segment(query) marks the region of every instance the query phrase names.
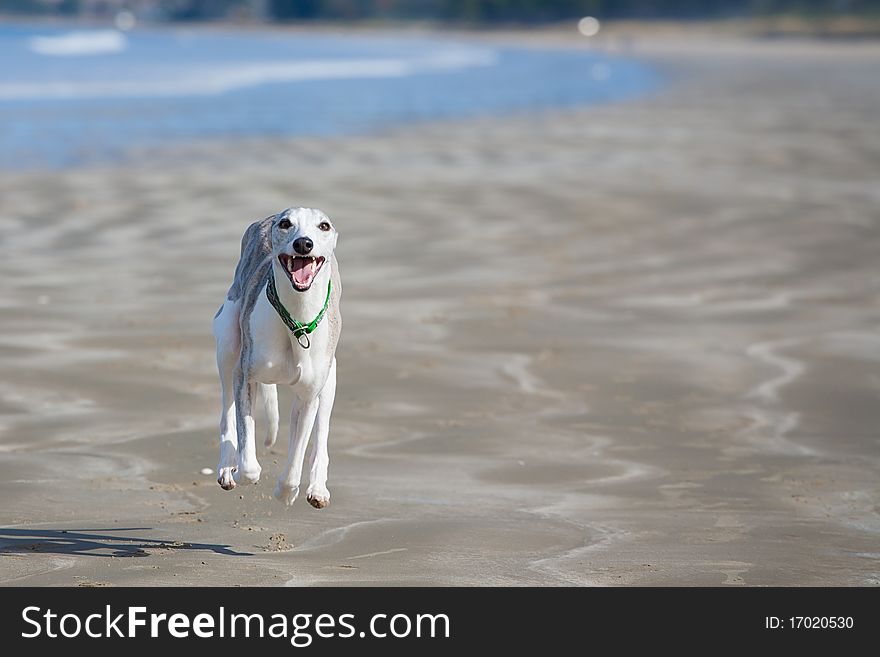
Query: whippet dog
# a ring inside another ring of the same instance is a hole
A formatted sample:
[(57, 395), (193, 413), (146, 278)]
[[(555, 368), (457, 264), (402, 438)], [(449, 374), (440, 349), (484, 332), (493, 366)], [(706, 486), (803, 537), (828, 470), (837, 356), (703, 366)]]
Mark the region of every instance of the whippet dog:
[(309, 444), (310, 481), (306, 500), (316, 509), (328, 506), (331, 494), (327, 488), (329, 423), (336, 390), (336, 363), (335, 352), (341, 329), (340, 301), (341, 284), (334, 252), (339, 235), (327, 215), (313, 208), (288, 209), (250, 225), (242, 238), (240, 259), (227, 298), (214, 318), (213, 327), (222, 393), (218, 482), (225, 491), (260, 479), (261, 468), (256, 458), (254, 408), (260, 398), (269, 423), (264, 445), (272, 447), (278, 432), (277, 384), (291, 385), (294, 393), (287, 462), (274, 490), (275, 497), (290, 506), (298, 496), (304, 457)]

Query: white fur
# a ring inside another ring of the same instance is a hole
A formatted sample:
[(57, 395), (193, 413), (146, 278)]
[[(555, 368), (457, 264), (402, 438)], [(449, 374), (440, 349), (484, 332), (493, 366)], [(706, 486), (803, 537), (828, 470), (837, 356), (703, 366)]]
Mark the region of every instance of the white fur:
[[(262, 471), (256, 456), (254, 409), (260, 400), (269, 422), (264, 445), (272, 447), (278, 428), (277, 384), (290, 385), (294, 394), (287, 462), (274, 490), (274, 496), (290, 506), (298, 496), (304, 457), (308, 451), (310, 480), (306, 499), (318, 509), (329, 504), (330, 494), (327, 483), (329, 461), (328, 448), (329, 423), (335, 397), (336, 381), (335, 351), (341, 325), (338, 303), (341, 291), (334, 252), (337, 240), (335, 227), (326, 232), (318, 227), (330, 219), (318, 210), (300, 208), (286, 211), (250, 226), (242, 242), (242, 255), (230, 293), (213, 322), (222, 394), (218, 483), (227, 490), (246, 483), (257, 483)], [(278, 257), (282, 253), (294, 255), (293, 242), (300, 237), (308, 237), (315, 243), (310, 254), (326, 259), (306, 292), (295, 289)], [(292, 317), (304, 323), (311, 321), (324, 305), (329, 281), (333, 278), (333, 294), (326, 315), (309, 337), (310, 349), (303, 348), (269, 302), (265, 293), (268, 276), (274, 276), (279, 298)]]

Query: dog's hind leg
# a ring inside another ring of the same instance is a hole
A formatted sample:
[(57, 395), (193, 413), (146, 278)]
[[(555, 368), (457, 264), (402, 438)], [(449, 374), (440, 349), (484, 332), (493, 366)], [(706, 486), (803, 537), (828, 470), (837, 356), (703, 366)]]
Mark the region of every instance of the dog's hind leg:
[(287, 505), (292, 505), (298, 496), (304, 456), (314, 424), (320, 401), (316, 397), (305, 402), (299, 400), (292, 406), (290, 428), (290, 435), (287, 464), (278, 481), (274, 491), (274, 496)]
[(253, 415), (253, 409), (257, 388), (257, 383), (251, 379), (251, 375), (247, 368), (248, 356), (243, 348), (242, 356), (234, 375), (236, 422), (238, 444), (236, 468), (232, 475), (236, 484), (255, 483), (259, 480), (261, 469), (256, 457), (255, 436), (255, 423)]
[(335, 399), (336, 387), (336, 360), (334, 356), (327, 379), (319, 396), (319, 405), (309, 452), (310, 476), (310, 483), (307, 493), (307, 501), (314, 507), (318, 509), (324, 508), (330, 504), (330, 493), (326, 486), (329, 464), (328, 441), (330, 417)]
[(246, 372), (239, 366), (235, 371), (235, 422), (238, 435), (238, 457), (235, 470), (232, 475), (237, 484), (249, 483), (254, 484), (259, 481), (261, 469), (257, 457), (257, 449), (254, 438), (254, 415), (253, 406), (257, 391), (257, 384), (250, 380), (250, 374)]
[(219, 485), (226, 490), (234, 488), (233, 472), (237, 458), (237, 431), (233, 384), (233, 373), (239, 358), (240, 342), (238, 307), (235, 302), (226, 301), (214, 318), (213, 329), (216, 342), (216, 354), (222, 394), (221, 403), (220, 434), (220, 458), (217, 470)]
[(259, 383), (258, 388), (263, 405), (267, 422), (267, 431), (264, 443), (267, 448), (271, 448), (275, 444), (279, 427), (279, 417), (277, 391), (276, 385)]

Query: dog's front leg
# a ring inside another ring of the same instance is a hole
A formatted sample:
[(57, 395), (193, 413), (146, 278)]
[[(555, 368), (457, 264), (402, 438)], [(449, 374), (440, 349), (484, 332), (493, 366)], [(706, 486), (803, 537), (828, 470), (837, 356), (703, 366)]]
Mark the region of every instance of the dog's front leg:
[(253, 404), (256, 394), (256, 383), (252, 380), (243, 362), (236, 371), (235, 382), (236, 421), (238, 443), (237, 458), (237, 468), (234, 474), (236, 484), (255, 483), (260, 479), (261, 468), (257, 460), (255, 442), (255, 424), (253, 414)]
[(239, 361), (240, 349), (240, 333), (238, 307), (234, 302), (226, 301), (214, 319), (213, 330), (216, 342), (216, 355), (222, 393), (222, 406), (220, 424), (220, 457), (217, 468), (218, 482), (223, 489), (230, 490), (235, 487), (233, 473), (237, 464), (237, 430), (234, 387), (235, 371)]
[(218, 482), (224, 490), (232, 490), (236, 485), (233, 477), (233, 473), (237, 464), (237, 430), (236, 413), (234, 401), (234, 393), (233, 376), (234, 364), (224, 362), (219, 356), (222, 392), (222, 408), (220, 428), (221, 435), (220, 442), (220, 458), (217, 471), (218, 475)]
[(314, 425), (319, 403), (317, 395), (316, 397), (294, 404), (291, 413), (291, 427), (288, 451), (288, 459), (285, 469), (280, 476), (274, 491), (275, 497), (289, 506), (293, 504), (298, 495), (305, 452)]
[(330, 504), (330, 493), (327, 487), (329, 460), (328, 446), (329, 426), (336, 390), (336, 360), (334, 356), (325, 384), (319, 396), (319, 407), (316, 418), (312, 440), (309, 451), (310, 473), (310, 483), (307, 493), (307, 500), (314, 507), (318, 509), (324, 508)]

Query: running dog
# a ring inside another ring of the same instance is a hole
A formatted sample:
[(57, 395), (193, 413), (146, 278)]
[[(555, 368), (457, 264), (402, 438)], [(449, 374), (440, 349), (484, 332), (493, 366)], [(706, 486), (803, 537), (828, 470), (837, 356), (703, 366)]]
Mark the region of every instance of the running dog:
[(305, 452), (308, 446), (310, 475), (307, 500), (315, 509), (328, 506), (331, 494), (327, 488), (329, 423), (336, 390), (336, 349), (341, 329), (340, 301), (341, 285), (336, 257), (337, 231), (325, 213), (312, 208), (288, 209), (250, 225), (242, 238), (240, 259), (225, 302), (214, 318), (213, 327), (222, 393), (218, 482), (225, 491), (260, 479), (261, 468), (256, 458), (254, 408), (260, 399), (269, 423), (264, 445), (274, 446), (279, 426), (277, 384), (291, 385), (294, 393), (287, 462), (274, 490), (275, 497), (290, 506), (298, 496)]

